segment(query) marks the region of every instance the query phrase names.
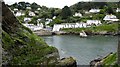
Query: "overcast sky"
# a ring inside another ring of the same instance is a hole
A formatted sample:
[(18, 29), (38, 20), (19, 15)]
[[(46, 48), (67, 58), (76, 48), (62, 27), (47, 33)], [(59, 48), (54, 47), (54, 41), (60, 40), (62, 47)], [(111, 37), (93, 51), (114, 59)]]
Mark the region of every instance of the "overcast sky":
[(12, 4), (16, 2), (20, 2), (23, 1), (31, 3), (36, 2), (38, 4), (42, 6), (43, 5), (49, 7), (62, 8), (67, 5), (68, 6), (70, 6), (76, 3), (82, 1), (86, 1), (84, 2), (88, 1), (92, 1), (103, 2), (107, 1), (110, 2), (120, 1), (120, 0), (4, 0), (6, 4)]
[(23, 1), (31, 3), (35, 2), (40, 5), (43, 5), (49, 7), (62, 8), (67, 5), (68, 6), (70, 6), (78, 2), (83, 1), (92, 1), (90, 0), (4, 0), (6, 4), (14, 4), (12, 3)]

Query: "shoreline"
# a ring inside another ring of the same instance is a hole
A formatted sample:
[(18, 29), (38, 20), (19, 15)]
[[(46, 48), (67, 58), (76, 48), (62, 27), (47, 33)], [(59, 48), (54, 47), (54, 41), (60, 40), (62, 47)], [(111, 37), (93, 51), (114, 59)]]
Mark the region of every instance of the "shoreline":
[[(79, 35), (79, 33), (77, 32), (68, 32), (60, 31), (56, 32), (46, 31), (42, 32), (44, 31), (42, 31), (33, 32), (39, 36), (46, 36), (59, 35)], [(84, 32), (89, 36), (101, 35), (106, 36), (106, 35), (119, 36), (120, 34), (120, 33), (109, 32), (105, 32), (103, 31), (101, 32)]]

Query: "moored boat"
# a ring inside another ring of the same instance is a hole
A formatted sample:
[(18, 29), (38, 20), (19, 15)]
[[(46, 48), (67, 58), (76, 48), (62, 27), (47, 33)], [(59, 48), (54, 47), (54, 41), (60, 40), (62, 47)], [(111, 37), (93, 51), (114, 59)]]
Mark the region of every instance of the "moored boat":
[(82, 30), (83, 31), (79, 33), (80, 37), (87, 37), (87, 34)]

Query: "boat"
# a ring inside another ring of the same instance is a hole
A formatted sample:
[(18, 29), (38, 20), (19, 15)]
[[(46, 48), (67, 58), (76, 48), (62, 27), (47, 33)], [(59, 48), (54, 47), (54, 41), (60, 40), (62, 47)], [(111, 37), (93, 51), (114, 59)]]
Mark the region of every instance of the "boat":
[(79, 33), (80, 37), (87, 37), (87, 34), (82, 30), (83, 31)]

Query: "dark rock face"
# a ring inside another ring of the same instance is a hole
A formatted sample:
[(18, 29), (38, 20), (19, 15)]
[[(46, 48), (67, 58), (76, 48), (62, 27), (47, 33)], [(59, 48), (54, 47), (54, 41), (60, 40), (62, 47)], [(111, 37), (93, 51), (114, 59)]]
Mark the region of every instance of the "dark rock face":
[(119, 38), (118, 45), (118, 63), (120, 67), (120, 40)]
[[(45, 43), (43, 39), (36, 35), (29, 29), (22, 25), (19, 21), (5, 4), (6, 3), (2, 2), (2, 13), (3, 11), (2, 16), (2, 65), (47, 65), (45, 66), (50, 65), (57, 65), (62, 66), (62, 65), (59, 64), (62, 62), (60, 62), (58, 50), (54, 47), (49, 46)], [(72, 58), (71, 57), (68, 63), (63, 63), (63, 65), (64, 67), (66, 64), (71, 65), (76, 65), (76, 61)], [(65, 62), (64, 60), (63, 62)]]

